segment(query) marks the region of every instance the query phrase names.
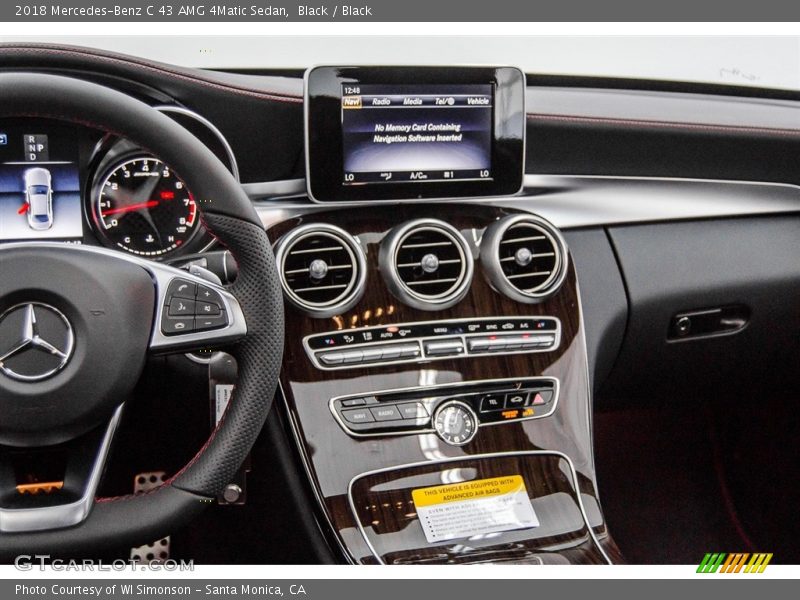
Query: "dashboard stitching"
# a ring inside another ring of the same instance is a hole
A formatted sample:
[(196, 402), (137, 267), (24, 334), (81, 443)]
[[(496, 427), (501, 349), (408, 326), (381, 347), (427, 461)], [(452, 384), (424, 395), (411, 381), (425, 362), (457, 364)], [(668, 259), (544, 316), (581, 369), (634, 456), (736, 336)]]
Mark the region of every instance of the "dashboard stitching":
[(651, 127), (673, 129), (694, 130), (710, 132), (737, 133), (755, 133), (791, 137), (800, 136), (800, 129), (775, 128), (748, 126), (735, 126), (650, 120), (583, 116), (528, 113), (527, 117), (531, 120), (564, 122), (569, 123), (618, 125), (644, 127)]
[(124, 58), (112, 55), (44, 45), (21, 46), (15, 45), (0, 45), (0, 56), (17, 53), (38, 55), (45, 54), (55, 54), (64, 56), (79, 57), (105, 62), (133, 66), (170, 76), (215, 89), (235, 93), (246, 96), (286, 103), (299, 104), (303, 102), (302, 97), (281, 94), (276, 92), (263, 92), (258, 90), (224, 84), (205, 79), (196, 75), (167, 68), (158, 64), (129, 58)]

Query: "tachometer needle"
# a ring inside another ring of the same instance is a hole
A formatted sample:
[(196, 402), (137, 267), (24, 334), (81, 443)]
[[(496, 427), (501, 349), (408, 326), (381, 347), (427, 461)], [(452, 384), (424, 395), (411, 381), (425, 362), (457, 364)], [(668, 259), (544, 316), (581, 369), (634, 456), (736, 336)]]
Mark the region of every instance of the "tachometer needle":
[(147, 208), (152, 208), (156, 206), (160, 203), (158, 200), (151, 200), (149, 201), (116, 208), (107, 209), (100, 212), (103, 217), (121, 213), (132, 212)]
[(18, 210), (18, 215), (22, 215), (28, 212), (29, 208), (29, 205), (26, 201)]

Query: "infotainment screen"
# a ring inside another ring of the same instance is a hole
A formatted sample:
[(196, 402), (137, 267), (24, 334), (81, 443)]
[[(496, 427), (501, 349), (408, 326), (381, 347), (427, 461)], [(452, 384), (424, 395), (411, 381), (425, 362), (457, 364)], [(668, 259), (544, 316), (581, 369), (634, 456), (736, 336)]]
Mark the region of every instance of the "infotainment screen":
[(421, 182), (490, 179), (492, 175), (493, 84), (446, 86), (397, 86), (344, 84), (342, 91), (343, 184)]
[(514, 194), (520, 190), (523, 179), (525, 127), (524, 94), (524, 75), (517, 69), (505, 67), (316, 67), (306, 74), (306, 99), (307, 177), (309, 196), (317, 201), (409, 200), (442, 197), (493, 196)]

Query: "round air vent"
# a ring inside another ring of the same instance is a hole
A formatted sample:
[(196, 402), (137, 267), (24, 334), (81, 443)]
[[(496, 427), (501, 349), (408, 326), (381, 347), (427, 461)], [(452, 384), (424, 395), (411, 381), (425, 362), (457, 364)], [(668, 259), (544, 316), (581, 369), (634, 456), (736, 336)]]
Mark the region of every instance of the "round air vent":
[(481, 244), (481, 261), (487, 276), (494, 288), (515, 300), (527, 303), (540, 302), (554, 294), (560, 287), (566, 277), (568, 256), (566, 244), (559, 231), (551, 223), (532, 215), (517, 215), (504, 218), (490, 225), (485, 232)]
[(472, 255), (465, 239), (455, 228), (441, 221), (424, 219), (408, 222), (390, 231), (381, 243), (379, 262), (385, 280), (391, 292), (406, 304), (422, 310), (444, 309), (452, 306), (462, 299), (468, 291), (473, 271)]
[(363, 250), (354, 237), (338, 227), (326, 224), (307, 224), (292, 230), (279, 240), (276, 251), (276, 259), (284, 292), (288, 300), (302, 310), (315, 317), (329, 317), (347, 311), (357, 303), (363, 293), (366, 274), (366, 261)]

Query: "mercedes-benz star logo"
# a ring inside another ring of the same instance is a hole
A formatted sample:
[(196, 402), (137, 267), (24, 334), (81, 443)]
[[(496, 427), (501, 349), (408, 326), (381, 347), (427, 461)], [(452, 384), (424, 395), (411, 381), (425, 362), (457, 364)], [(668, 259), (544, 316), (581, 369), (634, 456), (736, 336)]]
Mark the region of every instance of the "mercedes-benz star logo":
[(0, 372), (13, 379), (29, 382), (37, 381), (50, 377), (66, 366), (70, 359), (74, 348), (74, 334), (71, 324), (61, 312), (46, 304), (33, 302), (14, 306), (0, 315)]

